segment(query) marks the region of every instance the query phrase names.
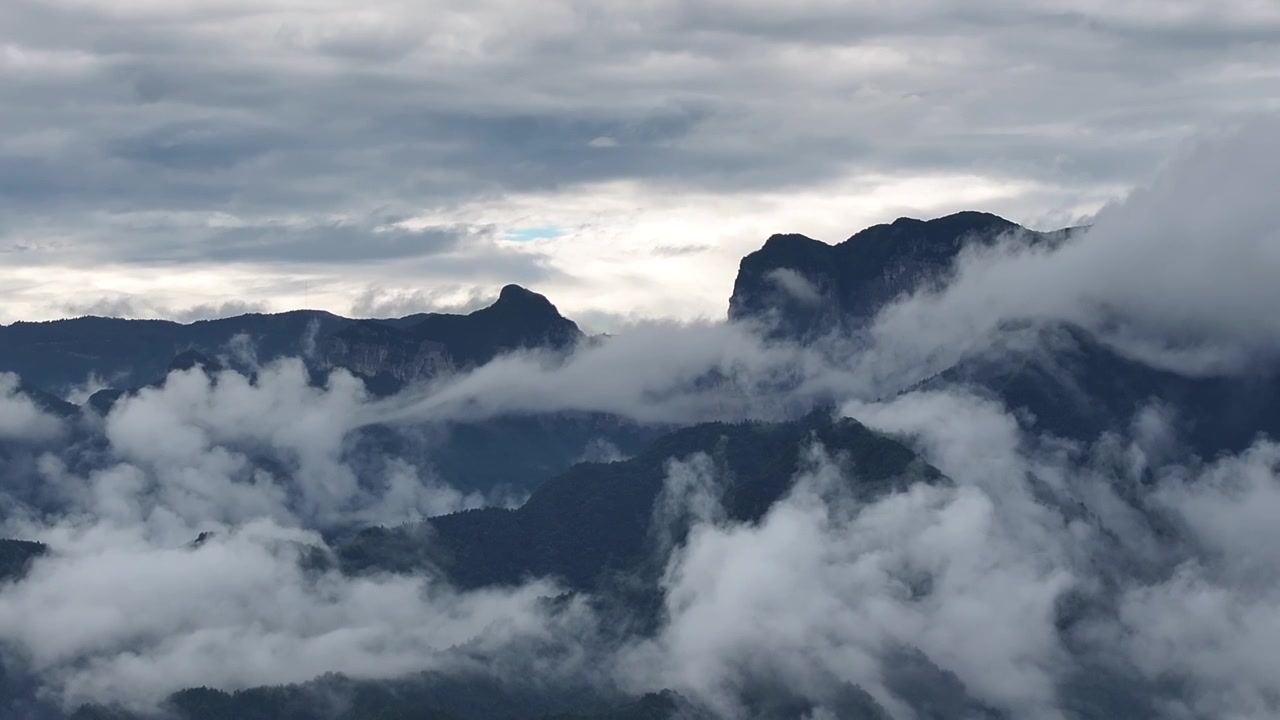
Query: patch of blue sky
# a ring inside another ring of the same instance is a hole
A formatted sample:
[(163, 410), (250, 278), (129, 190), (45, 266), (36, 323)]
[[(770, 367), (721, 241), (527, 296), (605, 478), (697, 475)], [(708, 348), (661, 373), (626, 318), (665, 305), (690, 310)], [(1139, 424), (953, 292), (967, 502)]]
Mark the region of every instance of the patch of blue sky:
[(525, 242), (558, 237), (565, 233), (565, 229), (557, 226), (538, 226), (536, 227), (526, 227), (509, 229), (504, 234), (505, 239), (520, 242)]

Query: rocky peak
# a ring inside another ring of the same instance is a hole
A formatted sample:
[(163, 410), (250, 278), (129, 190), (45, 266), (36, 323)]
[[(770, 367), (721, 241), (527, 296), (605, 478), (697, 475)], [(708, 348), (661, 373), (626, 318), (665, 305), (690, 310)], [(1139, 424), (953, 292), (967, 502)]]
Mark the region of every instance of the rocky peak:
[(973, 242), (991, 242), (1012, 232), (1027, 242), (1052, 241), (1051, 235), (1031, 231), (991, 213), (968, 211), (928, 220), (902, 217), (890, 223), (868, 227), (835, 246), (795, 234), (771, 236), (761, 249), (746, 256), (741, 263), (729, 309), (729, 319), (763, 323), (773, 336), (806, 339), (838, 328), (855, 329), (868, 323), (883, 306), (902, 294), (910, 293), (948, 272), (962, 248)]

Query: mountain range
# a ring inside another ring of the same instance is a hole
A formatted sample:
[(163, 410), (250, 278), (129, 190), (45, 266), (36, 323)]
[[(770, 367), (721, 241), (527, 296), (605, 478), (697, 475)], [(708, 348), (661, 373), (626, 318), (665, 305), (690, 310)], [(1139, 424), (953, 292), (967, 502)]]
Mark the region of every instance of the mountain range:
[(173, 368), (172, 359), (184, 353), (198, 353), (242, 369), (284, 357), (304, 357), (319, 370), (342, 367), (366, 380), (372, 390), (395, 391), (405, 384), (481, 365), (503, 352), (534, 347), (562, 351), (570, 350), (585, 338), (575, 323), (563, 317), (545, 297), (515, 285), (507, 285), (492, 305), (466, 315), (424, 313), (384, 320), (352, 320), (321, 311), (303, 310), (274, 314), (256, 314), (184, 324), (161, 320), (131, 320), (90, 316), (50, 322), (16, 322), (0, 328), (0, 372), (16, 372), (29, 387), (60, 396), (97, 378), (100, 385), (130, 389), (155, 381)]
[[(655, 634), (667, 618), (672, 552), (689, 544), (700, 502), (693, 492), (710, 493), (717, 523), (754, 528), (793, 491), (815, 445), (853, 471), (840, 491), (864, 505), (913, 487), (954, 487), (954, 481), (927, 461), (909, 438), (878, 431), (821, 405), (781, 418), (693, 423), (648, 422), (603, 411), (498, 412), (479, 418), (360, 425), (345, 441), (344, 452), (402, 458), (433, 470), (458, 491), (513, 497), (505, 506), (470, 507), (398, 524), (347, 522), (317, 528), (324, 542), (301, 556), (310, 571), (352, 577), (431, 577), (463, 592), (512, 588), (534, 579), (551, 579), (562, 595), (544, 599), (554, 605), (585, 599), (610, 627), (608, 642), (622, 644)], [(492, 305), (466, 315), (424, 313), (394, 319), (350, 319), (319, 311), (256, 314), (191, 323), (92, 317), (0, 326), (0, 370), (20, 377), (21, 391), (43, 410), (68, 420), (77, 460), (87, 466), (106, 453), (100, 423), (125, 399), (171, 381), (174, 372), (232, 373), (252, 381), (263, 366), (282, 358), (301, 358), (312, 386), (320, 389), (336, 368), (358, 377), (374, 398), (387, 398), (462, 376), (504, 354), (535, 350), (553, 364), (602, 339), (589, 338), (543, 295), (508, 284)], [(1026, 342), (993, 346), (913, 384), (907, 392), (960, 387), (1015, 411), (1030, 431), (1084, 444), (1127, 429), (1142, 409), (1157, 404), (1178, 419), (1189, 451), (1206, 458), (1245, 449), (1259, 436), (1280, 436), (1280, 385), (1274, 376), (1192, 377), (1145, 365), (1076, 324), (1046, 321), (1008, 328)], [(927, 221), (905, 218), (869, 228), (834, 246), (796, 234), (775, 235), (741, 261), (727, 316), (771, 344), (806, 349), (826, 337), (857, 335), (896, 299), (945, 284), (962, 252), (999, 243), (1051, 248), (1072, 242), (1088, 228), (1036, 232), (989, 213), (965, 212)], [(707, 708), (662, 687), (647, 694), (527, 677), (516, 679), (427, 672), (394, 683), (333, 675), (306, 683), (235, 691), (193, 687), (168, 696), (165, 716), (185, 720), (221, 718), (456, 718), (649, 720), (712, 717)], [(914, 718), (1014, 717), (977, 697), (949, 672), (910, 647), (885, 682), (898, 684)], [(843, 717), (872, 719), (896, 716), (861, 688), (846, 684), (823, 710), (793, 689), (762, 682), (744, 705), (763, 718)], [(1161, 706), (1109, 685), (1102, 671), (1089, 677), (1091, 699), (1077, 703), (1078, 717), (1161, 717)], [(0, 668), (0, 687), (11, 691), (10, 711), (57, 719), (64, 710), (20, 679), (22, 667)], [(15, 539), (0, 541), (0, 589), (39, 567), (48, 547)], [(126, 707), (87, 703), (71, 716), (83, 720), (132, 720), (148, 714)], [(691, 463), (708, 469), (709, 486), (687, 487), (673, 500), (672, 474)], [(0, 442), (0, 461), (12, 469), (36, 467), (39, 453)], [(263, 454), (261, 467), (285, 461)]]

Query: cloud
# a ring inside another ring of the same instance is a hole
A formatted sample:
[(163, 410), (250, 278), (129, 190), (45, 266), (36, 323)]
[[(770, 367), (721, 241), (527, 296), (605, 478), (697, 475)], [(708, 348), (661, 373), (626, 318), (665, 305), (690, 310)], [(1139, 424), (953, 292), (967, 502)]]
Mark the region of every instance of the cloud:
[[(338, 372), (325, 387), (313, 387), (296, 361), (261, 368), (256, 380), (186, 370), (122, 403), (104, 421), (108, 459), (85, 469), (72, 446), (39, 462), (42, 481), (65, 503), (57, 514), (10, 516), (4, 531), (46, 541), (54, 550), (24, 581), (0, 590), (0, 637), (65, 701), (115, 699), (141, 707), (186, 684), (231, 687), (303, 680), (331, 670), (372, 679), (457, 667), (449, 646), (468, 642), (524, 668), (523, 641), (580, 643), (554, 671), (637, 692), (670, 687), (725, 717), (746, 717), (774, 693), (806, 703), (815, 714), (841, 713), (859, 688), (895, 717), (921, 713), (928, 703), (1035, 718), (1076, 717), (1074, 682), (1103, 674), (1140, 695), (1153, 716), (1186, 710), (1190, 717), (1267, 716), (1279, 685), (1268, 662), (1277, 583), (1269, 520), (1276, 496), (1277, 451), (1270, 441), (1206, 464), (1177, 452), (1176, 420), (1160, 405), (1139, 412), (1129, 437), (1104, 437), (1091, 447), (1031, 436), (999, 403), (954, 390), (912, 393), (886, 402), (856, 399), (859, 383), (822, 362), (821, 353), (761, 342), (740, 327), (646, 325), (563, 362), (522, 354), (391, 403), (371, 402), (352, 378)], [(521, 409), (612, 408), (633, 416), (668, 419), (776, 411), (777, 395), (811, 402), (817, 389), (854, 396), (841, 411), (908, 441), (953, 480), (867, 500), (857, 494), (858, 467), (813, 448), (790, 493), (757, 523), (730, 523), (716, 501), (725, 479), (708, 457), (674, 458), (655, 515), (658, 527), (675, 528), (654, 546), (671, 548), (662, 584), (665, 615), (653, 637), (628, 638), (617, 648), (597, 642), (592, 618), (579, 606), (558, 617), (537, 600), (557, 591), (544, 581), (499, 591), (457, 592), (431, 575), (345, 578), (298, 561), (326, 548), (315, 529), (333, 522), (396, 522), (484, 502), (439, 484), (401, 458), (353, 459), (350, 439), (365, 423)], [(143, 579), (113, 594), (121, 575)], [(215, 535), (190, 547), (203, 530)]]
[(759, 683), (776, 683), (820, 706), (833, 701), (846, 682), (862, 687), (897, 716), (909, 716), (912, 697), (897, 697), (885, 677), (894, 671), (890, 661), (901, 647), (917, 648), (943, 668), (957, 674), (973, 694), (1020, 717), (1054, 717), (1054, 672), (1062, 654), (1053, 626), (1055, 600), (1073, 583), (1069, 569), (1020, 549), (1017, 539), (989, 497), (975, 489), (920, 485), (863, 506), (847, 490), (856, 481), (856, 469), (844, 468), (817, 448), (790, 493), (753, 526), (709, 522), (695, 527), (685, 547), (672, 558), (665, 581), (668, 622), (655, 640), (638, 645), (622, 658), (624, 673), (649, 671), (641, 682), (671, 686), (709, 703), (721, 717), (746, 715), (741, 703)]
[(21, 391), (18, 377), (12, 373), (0, 373), (0, 440), (37, 441), (49, 440), (55, 438), (63, 432), (64, 428), (60, 420), (46, 413)]
[[(32, 467), (14, 466), (17, 478), (7, 478), (7, 491), (34, 508), (7, 517), (9, 533), (20, 537), (41, 514), (84, 515), (121, 526), (144, 526), (151, 537), (176, 545), (211, 527), (237, 526), (263, 517), (287, 527), (328, 528), (358, 524), (396, 524), (486, 505), (507, 505), (511, 499), (452, 488), (433, 474), (428, 451), (392, 453), (383, 441), (360, 430), (377, 421), (362, 383), (343, 371), (332, 373), (326, 386), (314, 387), (302, 363), (295, 359), (258, 367), (252, 379), (228, 370), (209, 377), (201, 368), (171, 372), (162, 387), (149, 387), (121, 398), (106, 417), (84, 430), (101, 434), (102, 446), (78, 441), (40, 458)], [(20, 438), (50, 438), (62, 425), (38, 412), (22, 395), (6, 395), (4, 407)]]
[(221, 532), (195, 547), (160, 543), (139, 533), (137, 528), (101, 524), (54, 528), (38, 536), (52, 546), (52, 554), (38, 561), (23, 581), (0, 592), (0, 638), (19, 651), (66, 707), (84, 702), (113, 702), (144, 710), (178, 689), (200, 686), (235, 688), (306, 681), (328, 672), (342, 672), (356, 678), (389, 678), (450, 666), (449, 649), (469, 642), (480, 648), (545, 636), (555, 625), (539, 600), (556, 592), (548, 583), (532, 583), (516, 589), (461, 593), (423, 577), (384, 576), (348, 578), (331, 571), (307, 571), (302, 564), (307, 547), (325, 547), (316, 535), (261, 520)]
[(823, 295), (815, 285), (796, 270), (789, 268), (779, 268), (768, 273), (767, 278), (778, 288), (795, 300), (806, 305), (817, 305), (824, 300)]
[(1280, 674), (1275, 673), (1275, 644), (1280, 637), (1280, 576), (1277, 572), (1273, 525), (1265, 520), (1280, 504), (1280, 447), (1266, 440), (1237, 456), (1225, 457), (1202, 468), (1177, 468), (1166, 474), (1153, 499), (1170, 512), (1183, 536), (1194, 550), (1175, 570), (1157, 581), (1129, 588), (1121, 600), (1117, 622), (1136, 665), (1149, 676), (1185, 684), (1189, 688), (1186, 697), (1178, 698), (1174, 708), (1188, 715), (1260, 718), (1276, 713)]
[[(368, 679), (389, 679), (423, 671), (462, 672), (484, 657), (500, 657), (507, 669), (537, 659), (545, 673), (557, 664), (515, 647), (572, 637), (589, 617), (580, 602), (552, 607), (545, 600), (561, 591), (542, 579), (512, 588), (459, 592), (434, 574), (346, 577), (332, 566), (330, 550), (318, 530), (419, 521), (426, 517), (510, 501), (458, 490), (359, 434), (370, 408), (362, 384), (344, 372), (334, 373), (324, 387), (313, 387), (301, 362), (291, 360), (258, 368), (252, 380), (228, 371), (209, 376), (199, 368), (171, 373), (164, 384), (121, 399), (104, 419), (87, 423), (71, 441), (30, 460), (0, 454), (6, 511), (0, 535), (38, 540), (51, 547), (21, 581), (0, 586), (0, 651), (33, 674), (44, 697), (70, 708), (84, 702), (120, 703), (143, 711), (181, 688), (208, 685), (229, 688), (307, 681), (331, 671)], [(0, 442), (48, 438), (62, 429), (16, 391), (16, 378), (6, 374), (0, 400)]]
[(971, 253), (960, 261), (955, 279), (940, 292), (924, 292), (884, 310), (873, 330), (878, 340), (899, 344), (920, 356), (950, 346), (950, 359), (988, 341), (999, 324), (1015, 319), (1058, 320), (1076, 323), (1095, 332), (1122, 351), (1145, 362), (1194, 375), (1256, 371), (1271, 364), (1277, 354), (1275, 318), (1265, 310), (1273, 302), (1271, 277), (1280, 267), (1276, 227), (1278, 218), (1265, 190), (1279, 180), (1276, 170), (1280, 147), (1275, 141), (1276, 119), (1264, 119), (1233, 132), (1203, 140), (1174, 160), (1151, 184), (1099, 212), (1089, 232), (1055, 250), (1022, 250), (1009, 246)]
[(102, 378), (96, 372), (91, 372), (85, 379), (83, 383), (74, 386), (69, 389), (64, 399), (65, 401), (75, 405), (82, 405), (86, 403), (92, 395), (101, 390), (110, 388), (110, 383)]
[[(492, 282), (483, 264), (443, 269), (396, 266), (395, 259), (432, 256), (442, 238), (375, 237), (376, 219), (484, 208), (480, 226), (504, 221), (530, 202), (556, 212), (538, 226), (577, 226), (583, 219), (556, 208), (579, 201), (596, 208), (591, 224), (608, 234), (631, 233), (641, 216), (645, 249), (671, 242), (671, 219), (703, 208), (678, 234), (718, 247), (714, 258), (684, 260), (679, 277), (666, 265), (632, 265), (645, 282), (621, 284), (582, 269), (617, 252), (596, 233), (542, 245), (545, 265), (563, 273), (557, 289), (583, 308), (591, 296), (618, 296), (609, 311), (684, 318), (720, 312), (732, 278), (708, 269), (735, 260), (775, 230), (846, 235), (862, 225), (963, 202), (956, 188), (916, 193), (882, 204), (865, 187), (968, 175), (966, 186), (1011, 189), (978, 196), (990, 209), (1024, 219), (1077, 217), (1139, 180), (1192, 128), (1217, 126), (1268, 106), (1275, 91), (1275, 16), (1255, 3), (1182, 3), (1176, 12), (1145, 2), (1071, 4), (1055, 0), (987, 5), (921, 0), (876, 8), (803, 2), (781, 14), (753, 3), (651, 1), (603, 7), (562, 0), (535, 14), (513, 2), (334, 3), (320, 16), (283, 1), (155, 4), (13, 0), (4, 30), (0, 91), (8, 107), (0, 153), (0, 245), (28, 268), (105, 268), (163, 307), (182, 307), (180, 291), (143, 285), (151, 258), (187, 268), (212, 266), (229, 279), (250, 262), (258, 285), (280, 285), (299, 268), (356, 281), (325, 301), (342, 308), (367, 284), (449, 281), (479, 287)], [(466, 236), (457, 240), (493, 262), (523, 258), (519, 251)], [(50, 297), (28, 294), (14, 315), (51, 315)], [(162, 229), (119, 222), (145, 213), (178, 219)], [(646, 289), (666, 282), (671, 303), (648, 300)], [(78, 282), (44, 275), (63, 295)], [(315, 268), (349, 261), (357, 254), (359, 267)], [(726, 218), (751, 218), (728, 233)], [(830, 201), (827, 213), (800, 209)], [(209, 228), (213, 216), (235, 227)]]
[(169, 318), (182, 324), (203, 320), (232, 317), (250, 313), (260, 313), (268, 310), (264, 303), (255, 301), (231, 300), (216, 304), (203, 304), (180, 308), (172, 308), (155, 304), (145, 296), (131, 295), (117, 295), (88, 302), (65, 303), (62, 307), (67, 317), (95, 316), (119, 318), (150, 319)]
[(745, 327), (723, 323), (640, 323), (564, 358), (535, 353), (518, 353), (505, 356), (462, 376), (448, 377), (380, 403), (374, 413), (388, 423), (428, 418), (484, 418), (506, 413), (594, 411), (616, 414), (643, 422), (686, 423), (717, 419), (775, 419), (799, 412), (837, 392), (876, 396), (852, 367), (842, 367), (825, 353), (788, 344), (766, 342)]
[[(1013, 540), (1014, 563), (998, 562), (1007, 569), (1020, 561), (1045, 562), (1071, 576), (1054, 615), (1062, 654), (1048, 668), (1058, 695), (1054, 706), (1064, 711), (1081, 705), (1137, 711), (1132, 703), (1150, 703), (1144, 712), (1155, 717), (1265, 717), (1275, 714), (1280, 678), (1272, 670), (1276, 594), (1280, 580), (1275, 570), (1271, 524), (1265, 520), (1276, 504), (1280, 468), (1275, 442), (1263, 439), (1244, 452), (1207, 462), (1168, 453), (1171, 442), (1176, 446), (1175, 419), (1156, 407), (1138, 413), (1130, 437), (1104, 437), (1089, 449), (1025, 435), (998, 405), (952, 392), (911, 394), (885, 404), (856, 403), (845, 408), (874, 427), (909, 435), (929, 460), (965, 486), (983, 493)], [(1098, 698), (1098, 682), (1071, 680), (1097, 671), (1118, 677), (1130, 690)], [(979, 693), (984, 684), (939, 660)], [(1073, 604), (1083, 616), (1064, 623), (1061, 611)], [(944, 555), (954, 562), (963, 543), (948, 548)], [(1071, 596), (1092, 600), (1060, 604)]]
[(496, 299), (491, 292), (485, 292), (458, 286), (436, 288), (428, 290), (420, 289), (395, 289), (371, 286), (354, 299), (351, 310), (352, 317), (383, 318), (401, 317), (422, 312), (439, 312), (457, 314), (467, 314), (492, 304)]
[(725, 521), (723, 496), (731, 479), (716, 468), (713, 460), (704, 453), (698, 453), (686, 458), (668, 460), (662, 489), (654, 503), (652, 523), (655, 545), (654, 551), (661, 563), (675, 547), (676, 539), (687, 534), (692, 527)]

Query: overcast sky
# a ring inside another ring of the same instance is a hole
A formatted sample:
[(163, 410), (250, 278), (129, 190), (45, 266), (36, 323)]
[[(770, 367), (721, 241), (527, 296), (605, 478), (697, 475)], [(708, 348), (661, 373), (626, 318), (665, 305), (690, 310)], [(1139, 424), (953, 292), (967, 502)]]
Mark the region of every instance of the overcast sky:
[(641, 0), (580, 2), (576, 0), (0, 0), (0, 322), (94, 313), (191, 318), (256, 309), (323, 308), (346, 314), (394, 314), (485, 305), (507, 281), (537, 289), (591, 329), (607, 329), (627, 317), (722, 317), (739, 259), (774, 232), (796, 231), (835, 242), (872, 223), (972, 208), (992, 211), (1039, 229), (1072, 224), (1150, 176), (1195, 133), (1212, 133), (1280, 105), (1280, 5), (1270, 0), (898, 0)]

